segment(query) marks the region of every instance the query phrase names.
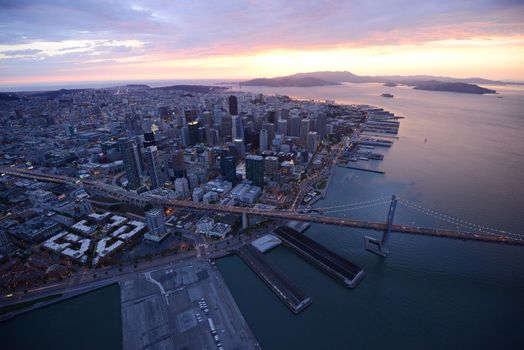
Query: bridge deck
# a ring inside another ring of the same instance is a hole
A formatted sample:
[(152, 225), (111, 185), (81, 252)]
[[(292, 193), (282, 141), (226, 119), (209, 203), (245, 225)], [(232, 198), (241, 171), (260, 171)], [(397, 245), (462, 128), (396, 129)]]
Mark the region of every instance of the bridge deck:
[[(385, 223), (361, 221), (322, 215), (311, 215), (282, 210), (264, 210), (248, 208), (225, 206), (187, 201), (140, 195), (115, 186), (91, 180), (80, 180), (70, 177), (44, 174), (24, 169), (5, 167), (0, 167), (2, 173), (20, 177), (84, 187), (94, 190), (104, 195), (130, 203), (140, 205), (150, 204), (168, 207), (175, 207), (192, 209), (204, 211), (224, 213), (242, 214), (247, 210), (248, 214), (265, 218), (326, 224), (382, 231), (386, 230), (387, 226)], [(455, 230), (416, 227), (405, 225), (393, 224), (390, 231), (455, 239), (480, 241), (516, 245), (524, 245), (524, 237), (512, 235), (499, 235), (482, 232), (454, 231)]]

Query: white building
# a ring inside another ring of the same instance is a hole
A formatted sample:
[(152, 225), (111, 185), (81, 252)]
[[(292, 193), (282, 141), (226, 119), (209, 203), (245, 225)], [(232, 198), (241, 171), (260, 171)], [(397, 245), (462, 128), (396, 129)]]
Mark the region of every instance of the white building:
[(164, 214), (162, 210), (158, 208), (155, 208), (150, 210), (145, 213), (146, 223), (150, 234), (157, 236), (164, 236), (166, 233), (165, 219)]

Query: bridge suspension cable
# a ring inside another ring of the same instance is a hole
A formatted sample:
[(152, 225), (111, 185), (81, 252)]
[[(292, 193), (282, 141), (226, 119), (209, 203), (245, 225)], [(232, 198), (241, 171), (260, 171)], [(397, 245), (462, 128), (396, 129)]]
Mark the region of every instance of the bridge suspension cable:
[(510, 237), (516, 239), (523, 240), (524, 236), (522, 235), (506, 231), (496, 229), (477, 224), (464, 220), (450, 216), (422, 206), (416, 203), (414, 203), (402, 198), (399, 198), (399, 203), (405, 205), (405, 206), (428, 215), (457, 226), (462, 227), (476, 231), (498, 236), (503, 237)]
[(363, 204), (359, 206), (353, 207), (329, 210), (324, 210), (321, 212), (326, 213), (344, 212), (348, 211), (357, 210), (367, 208), (382, 205), (391, 203), (390, 202), (389, 198), (380, 202), (371, 203), (367, 204)]
[[(332, 206), (324, 207), (317, 207), (311, 208), (311, 210), (320, 211), (326, 211), (333, 212), (332, 208), (333, 209), (337, 209), (341, 208), (358, 206), (377, 202), (380, 202), (380, 204), (385, 201), (389, 201), (392, 199), (389, 197), (382, 197), (376, 199), (358, 202), (344, 204)], [(304, 209), (282, 209), (279, 211), (286, 212), (299, 212)]]

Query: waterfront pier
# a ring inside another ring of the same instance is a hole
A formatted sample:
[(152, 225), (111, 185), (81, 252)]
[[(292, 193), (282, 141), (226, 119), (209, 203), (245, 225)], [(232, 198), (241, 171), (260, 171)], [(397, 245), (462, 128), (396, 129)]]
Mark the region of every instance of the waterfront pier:
[(250, 244), (247, 244), (237, 250), (237, 255), (245, 262), (284, 303), (293, 313), (298, 314), (311, 304), (312, 300), (306, 296), (280, 271), (269, 264), (258, 250)]
[(275, 232), (282, 240), (285, 244), (307, 260), (314, 264), (333, 278), (350, 288), (354, 288), (365, 275), (364, 270), (358, 266), (341, 257), (304, 235), (288, 227), (283, 226), (278, 228)]

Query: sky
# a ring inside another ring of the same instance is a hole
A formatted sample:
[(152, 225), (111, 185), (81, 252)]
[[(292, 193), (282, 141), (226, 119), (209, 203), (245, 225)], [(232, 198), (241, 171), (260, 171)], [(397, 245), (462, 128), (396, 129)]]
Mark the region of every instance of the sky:
[(354, 0), (265, 0), (207, 0), (114, 1), (102, 0), (49, 1), (43, 0), (0, 0), (0, 85), (9, 86), (48, 83), (129, 80), (186, 79), (242, 79), (279, 76), (302, 72), (325, 70), (345, 70), (362, 75), (396, 75), (427, 74), (458, 77), (478, 77), (506, 80), (524, 80), (524, 0), (388, 0), (376, 1)]

